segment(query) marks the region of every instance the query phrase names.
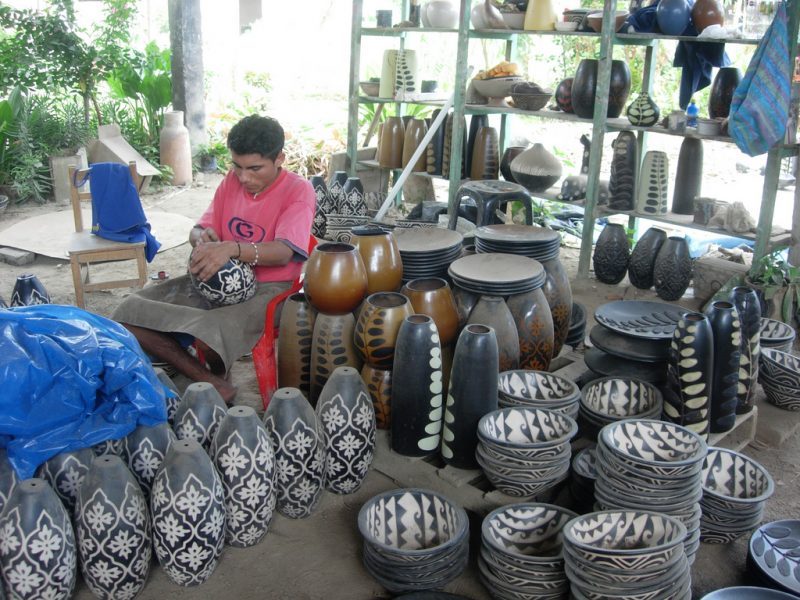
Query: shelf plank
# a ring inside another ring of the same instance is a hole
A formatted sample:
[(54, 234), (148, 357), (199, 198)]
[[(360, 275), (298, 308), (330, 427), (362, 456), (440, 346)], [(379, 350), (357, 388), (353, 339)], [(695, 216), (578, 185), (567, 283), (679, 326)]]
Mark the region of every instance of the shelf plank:
[(391, 103), (412, 104), (441, 107), (445, 104), (445, 100), (397, 100), (392, 98), (388, 98), (368, 96), (358, 96), (358, 103), (371, 103), (384, 104)]
[(525, 110), (512, 107), (496, 107), (487, 105), (469, 104), (465, 104), (465, 112), (468, 114), (509, 114), (549, 119), (587, 124), (592, 125), (592, 120), (578, 117), (574, 114), (565, 112), (546, 109), (535, 111)]
[(733, 139), (729, 136), (717, 135), (705, 135), (697, 133), (696, 130), (673, 131), (659, 125), (649, 127), (633, 126), (627, 119), (621, 118), (609, 118), (606, 122), (606, 126), (607, 130), (618, 131), (638, 131), (650, 133), (655, 133), (680, 137), (688, 137), (711, 141), (717, 141), (727, 143), (735, 143)]
[(555, 36), (564, 36), (587, 37), (599, 39), (601, 34), (594, 32), (565, 31), (547, 30), (517, 30), (487, 29), (475, 30), (471, 29), (469, 32), (469, 37), (475, 39), (508, 39), (515, 35)]
[(749, 38), (699, 38), (696, 36), (674, 36), (655, 33), (615, 33), (615, 42), (622, 44), (646, 45), (658, 40), (668, 40), (698, 42), (725, 43), (751, 45), (757, 45), (760, 40)]
[(363, 36), (390, 37), (399, 37), (406, 33), (458, 33), (458, 29), (440, 28), (406, 27), (393, 27), (391, 28), (362, 28), (361, 31)]

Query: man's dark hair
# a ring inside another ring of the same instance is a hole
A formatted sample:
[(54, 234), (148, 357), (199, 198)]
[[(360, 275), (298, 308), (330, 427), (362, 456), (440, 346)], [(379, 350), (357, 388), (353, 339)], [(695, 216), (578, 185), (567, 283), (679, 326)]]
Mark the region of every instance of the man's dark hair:
[(285, 137), (283, 129), (276, 119), (256, 115), (251, 115), (242, 119), (231, 128), (227, 140), (229, 149), (233, 152), (240, 155), (251, 154), (259, 154), (263, 157), (274, 161), (283, 149)]

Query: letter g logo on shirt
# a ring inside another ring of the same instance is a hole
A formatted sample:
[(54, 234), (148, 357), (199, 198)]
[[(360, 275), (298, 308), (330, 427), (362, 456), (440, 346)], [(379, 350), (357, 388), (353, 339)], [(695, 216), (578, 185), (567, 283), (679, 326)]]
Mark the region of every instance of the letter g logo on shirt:
[(235, 217), (229, 221), (228, 230), (237, 239), (246, 241), (250, 241), (260, 243), (265, 238), (265, 229), (258, 225)]

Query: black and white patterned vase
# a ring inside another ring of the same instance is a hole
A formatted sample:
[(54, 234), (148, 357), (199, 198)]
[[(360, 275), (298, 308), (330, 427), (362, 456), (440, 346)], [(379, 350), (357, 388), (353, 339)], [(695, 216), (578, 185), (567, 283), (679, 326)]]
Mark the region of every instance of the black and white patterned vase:
[(628, 131), (624, 131), (619, 133), (613, 144), (613, 152), (609, 185), (609, 208), (624, 211), (633, 210), (635, 201), (634, 196), (637, 190), (636, 185), (639, 163), (638, 145), (635, 133)]
[(266, 429), (252, 408), (247, 406), (237, 406), (229, 409), (219, 428), (211, 445), (210, 454), (222, 481), (225, 498), (226, 520), (226, 544), (237, 547), (248, 547), (259, 543), (267, 533), (276, 504), (275, 469), (274, 453)]
[(668, 179), (669, 171), (668, 158), (665, 152), (652, 150), (646, 153), (642, 162), (641, 173), (639, 178), (636, 199), (636, 212), (646, 215), (665, 215), (668, 210)]
[(73, 451), (61, 453), (49, 459), (37, 469), (37, 477), (44, 479), (50, 484), (72, 517), (74, 513), (79, 490), (89, 470), (95, 455), (91, 449), (86, 448)]
[(395, 76), (395, 96), (401, 96), (406, 93), (411, 93), (418, 91), (417, 78), (417, 64), (416, 51), (407, 49), (397, 51), (396, 71)]
[(96, 456), (121, 456), (122, 452), (122, 439), (118, 440), (107, 440), (92, 447), (92, 450)]
[(178, 440), (193, 439), (199, 443), (207, 451), (218, 428), (227, 411), (227, 406), (219, 393), (210, 383), (202, 382), (196, 382), (187, 386), (177, 410), (173, 427)]
[(128, 466), (143, 492), (145, 499), (149, 501), (153, 482), (157, 473), (165, 458), (170, 447), (177, 439), (173, 431), (166, 422), (153, 426), (139, 426), (123, 440), (123, 456)]
[(335, 212), (333, 203), (331, 201), (327, 186), (323, 176), (319, 175), (314, 175), (308, 179), (314, 189), (316, 198), (315, 212), (312, 227), (312, 234), (323, 239), (326, 233), (327, 215)]
[(755, 404), (755, 393), (759, 370), (761, 318), (762, 313), (760, 301), (755, 290), (744, 286), (736, 286), (731, 290), (729, 298), (738, 311), (741, 331), (739, 382), (737, 389), (737, 403), (736, 414), (745, 414), (751, 411)]
[(214, 307), (239, 304), (252, 298), (257, 290), (257, 283), (253, 267), (249, 264), (235, 258), (230, 258), (221, 266), (217, 272), (205, 281), (199, 279), (190, 271), (191, 280), (197, 292), (201, 295)]
[(20, 480), (15, 470), (9, 461), (6, 448), (0, 449), (0, 511), (1, 513), (14, 489)]
[(323, 478), (325, 471), (325, 447), (319, 435), (316, 415), (311, 405), (297, 388), (280, 388), (273, 395), (264, 416), (264, 423), (275, 451), (276, 471), (277, 506), (280, 513), (290, 518), (303, 518), (309, 516), (317, 505), (323, 486)]
[(167, 415), (167, 420), (170, 426), (173, 425), (175, 413), (181, 400), (181, 396), (177, 387), (165, 370), (157, 366), (154, 370), (159, 380), (171, 393), (165, 392), (165, 400)]
[(359, 177), (349, 177), (343, 187), (339, 202), (337, 207), (339, 214), (349, 216), (366, 216), (367, 210), (363, 185)]
[(615, 223), (607, 223), (600, 234), (594, 249), (593, 258), (593, 266), (597, 279), (606, 284), (616, 285), (626, 276), (630, 255), (630, 248), (627, 233), (623, 225)]
[(75, 533), (83, 578), (92, 593), (103, 600), (128, 600), (137, 596), (145, 586), (150, 566), (152, 551), (148, 510), (144, 496), (136, 480), (119, 456), (103, 456), (94, 459), (89, 474), (80, 489), (75, 518)]
[(69, 514), (52, 488), (44, 479), (32, 478), (20, 482), (15, 488), (0, 518), (0, 573), (2, 577), (3, 587), (10, 598), (25, 600), (42, 599), (65, 600), (71, 597), (75, 585), (77, 572), (77, 556), (74, 534)]
[(680, 299), (688, 288), (691, 282), (693, 271), (693, 264), (687, 240), (681, 236), (669, 236), (659, 250), (653, 269), (653, 280), (656, 293), (662, 300), (673, 301)]
[(731, 430), (735, 423), (738, 396), (741, 338), (741, 327), (738, 311), (730, 301), (714, 301), (706, 311), (714, 337), (713, 369), (714, 374), (710, 404), (710, 433), (721, 433)]
[(210, 577), (218, 563), (225, 542), (225, 508), (223, 487), (218, 474), (209, 456), (199, 443), (192, 439), (175, 441), (155, 478), (150, 505), (151, 513), (154, 549), (159, 562), (170, 580), (178, 585), (191, 586), (202, 584)]
[(343, 188), (348, 179), (348, 171), (335, 171), (331, 177), (331, 179), (328, 185), (328, 210), (325, 214), (337, 214), (338, 208), (343, 201)]
[(39, 279), (33, 274), (22, 274), (17, 277), (12, 293), (10, 307), (16, 307), (46, 304), (51, 303), (51, 298), (49, 293)]
[(375, 412), (369, 392), (357, 369), (350, 367), (338, 367), (325, 384), (318, 399), (316, 411), (322, 443), (325, 449), (326, 463), (324, 482), (325, 488), (337, 494), (349, 494), (359, 489), (370, 467), (374, 454), (376, 429)]
[(626, 116), (633, 126), (650, 127), (654, 125), (658, 122), (660, 115), (660, 109), (648, 93), (642, 91), (626, 109)]

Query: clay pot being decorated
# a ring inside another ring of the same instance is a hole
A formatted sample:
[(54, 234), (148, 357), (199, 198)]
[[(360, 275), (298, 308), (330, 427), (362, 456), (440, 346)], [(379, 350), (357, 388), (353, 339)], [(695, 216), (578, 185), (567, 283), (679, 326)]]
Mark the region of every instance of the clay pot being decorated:
[(72, 451), (63, 452), (49, 459), (38, 468), (37, 473), (38, 477), (48, 482), (60, 499), (70, 516), (74, 515), (79, 490), (87, 475), (95, 456), (91, 449), (85, 448)]
[(701, 139), (690, 137), (685, 137), (680, 148), (673, 195), (672, 212), (678, 214), (693, 215), (695, 198), (701, 195), (703, 167), (703, 148)]
[(702, 33), (703, 30), (712, 25), (717, 25), (722, 26), (724, 23), (724, 9), (719, 0), (696, 0), (691, 11), (691, 16), (694, 26), (698, 33)]
[(304, 286), (306, 298), (319, 312), (331, 315), (341, 315), (353, 311), (361, 302), (367, 289), (368, 281), (365, 266), (358, 251), (353, 245), (342, 243), (325, 243), (317, 245), (306, 263)]
[(636, 181), (639, 162), (637, 139), (635, 133), (628, 131), (624, 131), (619, 133), (613, 144), (613, 153), (609, 186), (609, 209), (626, 211), (634, 209), (634, 195), (636, 191)]
[[(519, 369), (548, 371), (554, 354), (554, 327), (552, 313), (542, 289), (537, 289), (525, 293), (509, 296), (506, 302), (516, 327), (519, 341)], [(566, 320), (568, 329), (569, 315)]]
[(562, 80), (558, 85), (555, 91), (555, 102), (559, 109), (566, 113), (571, 114), (574, 112), (572, 101), (572, 87), (574, 78), (570, 77)]
[(685, 238), (680, 236), (670, 236), (661, 247), (656, 258), (653, 271), (653, 281), (657, 295), (664, 300), (673, 301), (680, 299), (690, 284), (692, 276), (692, 261), (688, 244)]
[(499, 144), (498, 133), (496, 129), (492, 127), (482, 127), (477, 133), (473, 150), (470, 173), (470, 178), (474, 180), (487, 180), (498, 179), (499, 175)]
[[(444, 121), (437, 129), (430, 141), (427, 148), (426, 157), (426, 170), (428, 174), (435, 175), (442, 175), (445, 126)], [(437, 109), (433, 111), (429, 128), (438, 115), (441, 109)]]
[(46, 289), (39, 279), (33, 274), (22, 274), (17, 277), (12, 293), (10, 306), (15, 307), (45, 304), (49, 304), (51, 300), (50, 296)]
[(667, 213), (668, 207), (668, 199), (669, 169), (668, 158), (665, 152), (652, 150), (646, 153), (642, 163), (641, 172), (638, 179), (638, 186), (635, 208), (638, 213), (645, 215), (663, 215)]
[(315, 320), (312, 342), (311, 363), (311, 382), (310, 386), (311, 394), (309, 398), (313, 406), (327, 380), (336, 368), (342, 366), (349, 366), (359, 369), (362, 363), (362, 359), (355, 347), (354, 341), (355, 319), (351, 312), (341, 315), (329, 315), (322, 313), (318, 313)]
[(312, 354), (313, 332), (316, 316), (316, 311), (310, 304), (303, 293), (296, 293), (288, 297), (282, 307), (279, 324), (280, 334), (277, 342), (278, 372), (278, 386), (283, 387), (297, 387), (305, 394), (309, 394), (311, 381), (311, 360)]
[(161, 367), (156, 367), (154, 370), (159, 380), (165, 387), (165, 402), (166, 406), (167, 420), (171, 427), (174, 422), (174, 416), (181, 399), (179, 390), (167, 373)]
[(495, 334), (498, 347), (498, 362), (499, 372), (502, 372), (519, 368), (520, 349), (520, 341), (516, 323), (503, 297), (482, 295), (471, 312), (466, 325), (475, 324), (484, 325), (493, 329)]
[(700, 313), (690, 312), (683, 315), (675, 328), (670, 347), (667, 372), (667, 384), (664, 390), (663, 418), (699, 434), (703, 439), (707, 439), (709, 424), (709, 404), (712, 393), (714, 350), (714, 339), (711, 325), (707, 317)]
[(516, 184), (516, 181), (511, 170), (510, 165), (514, 158), (526, 149), (524, 146), (509, 146), (504, 151), (500, 163), (500, 172), (505, 180)]
[(220, 477), (223, 488), (227, 518), (225, 532), (226, 544), (237, 547), (250, 547), (260, 542), (267, 533), (276, 503), (275, 470), (275, 458), (271, 442), (266, 429), (251, 406), (234, 406), (228, 410), (217, 431), (209, 452)]
[(362, 306), (356, 324), (354, 332), (354, 345), (364, 361), (372, 366), (387, 369), (392, 369), (397, 333), (401, 324), (406, 317), (413, 313), (413, 308), (408, 298), (398, 292), (378, 292), (367, 297)]
[(537, 143), (519, 154), (512, 160), (510, 168), (515, 181), (531, 191), (536, 192), (544, 191), (556, 183), (562, 175), (562, 163), (540, 143)]
[(641, 237), (637, 242), (630, 256), (628, 268), (628, 277), (632, 285), (640, 289), (648, 289), (652, 287), (654, 282), (654, 269), (656, 258), (661, 247), (667, 239), (666, 231), (651, 226)]
[(461, 333), (455, 347), (445, 410), (442, 438), (441, 453), (446, 463), (457, 468), (478, 468), (475, 453), (478, 444), (477, 431), (478, 422), (486, 414), (498, 408), (498, 394), (499, 364), (497, 340), (492, 328), (484, 325), (476, 324), (468, 324)]
[(377, 226), (363, 226), (352, 228), (352, 243), (358, 250), (365, 267), (368, 281), (366, 294), (387, 291), (395, 291), (401, 286), (403, 270), (402, 259), (395, 238), (391, 231), (387, 231)]
[(166, 457), (170, 447), (177, 439), (173, 431), (166, 422), (153, 426), (140, 425), (123, 440), (123, 457), (144, 494), (145, 499), (149, 502), (153, 482), (157, 472)]
[[(427, 131), (427, 125), (424, 119), (415, 118), (410, 121), (405, 130), (402, 158), (402, 167), (405, 168), (410, 161), (421, 142)], [(418, 172), (426, 172), (426, 154), (424, 151), (417, 160), (412, 170)]]
[(178, 440), (192, 439), (198, 442), (207, 451), (219, 425), (226, 414), (227, 406), (219, 393), (210, 383), (202, 382), (196, 382), (187, 386), (176, 414), (173, 428)]
[(19, 482), (19, 479), (8, 458), (7, 450), (3, 447), (0, 451), (0, 513), (1, 513), (14, 489)]
[(217, 272), (207, 280), (203, 281), (199, 279), (190, 271), (191, 280), (197, 292), (201, 295), (214, 307), (235, 305), (250, 299), (256, 294), (257, 284), (253, 268), (250, 264), (231, 258), (223, 264)]
[(661, 32), (667, 35), (681, 35), (688, 26), (691, 16), (691, 8), (686, 0), (662, 0), (658, 5), (656, 9), (656, 21)]
[(316, 506), (320, 496), (326, 466), (325, 461), (325, 448), (319, 436), (318, 422), (314, 410), (297, 388), (279, 388), (274, 394), (264, 415), (264, 423), (275, 453), (276, 469), (277, 505), (280, 513), (290, 518), (304, 518), (310, 515)]
[(211, 576), (217, 565), (225, 542), (225, 513), (224, 492), (220, 478), (209, 456), (199, 443), (193, 439), (177, 440), (171, 447), (154, 481), (151, 500), (151, 514), (154, 549), (160, 565), (170, 580), (177, 585), (192, 586), (204, 583)]
[(660, 109), (648, 93), (642, 92), (637, 97), (626, 109), (626, 116), (633, 126), (650, 127), (654, 125), (658, 122), (660, 115)]
[(714, 433), (721, 433), (729, 430), (734, 426), (738, 399), (737, 393), (739, 382), (741, 336), (741, 326), (737, 309), (728, 301), (716, 301), (705, 311), (712, 328), (714, 340), (714, 353), (713, 378), (710, 405), (710, 423), (709, 432)]
[(361, 370), (361, 376), (367, 387), (376, 417), (376, 427), (379, 429), (389, 429), (391, 421), (392, 384), (393, 374), (392, 370), (374, 367), (368, 364), (364, 364)]
[(0, 555), (0, 572), (2, 576), (3, 588), (9, 598), (22, 599), (45, 598), (56, 600), (66, 600), (71, 597), (76, 581), (77, 555), (73, 530), (69, 515), (56, 494), (47, 482), (38, 478), (23, 480), (15, 487), (0, 517), (0, 529), (3, 533)]
[(367, 210), (364, 194), (364, 187), (359, 177), (349, 177), (343, 186), (340, 201), (337, 206), (337, 212), (342, 215), (349, 216), (366, 216)]
[(627, 234), (623, 225), (614, 223), (607, 223), (598, 238), (593, 255), (593, 266), (597, 279), (604, 283), (615, 285), (625, 277), (627, 270), (630, 254), (630, 249)]
[(741, 73), (737, 67), (722, 67), (717, 72), (714, 78), (709, 96), (709, 117), (713, 119), (718, 118), (725, 118), (729, 116), (730, 108), (734, 93), (736, 89), (741, 81)]
[[(568, 335), (573, 304), (573, 297), (568, 275), (557, 255), (550, 259), (541, 261), (547, 278), (542, 286), (542, 291), (549, 306), (552, 317), (554, 332), (552, 357), (558, 356)], [(521, 356), (521, 366), (524, 361)]]
[(729, 297), (730, 301), (737, 309), (741, 328), (740, 363), (739, 374), (739, 384), (737, 388), (737, 403), (736, 414), (745, 414), (751, 411), (755, 403), (755, 383), (758, 378), (760, 350), (761, 306), (755, 290), (742, 286), (733, 287)]
[[(595, 99), (597, 91), (598, 59), (582, 59), (575, 74), (571, 90), (571, 99), (574, 112), (579, 118), (593, 119)], [(612, 60), (610, 85), (608, 95), (608, 102), (607, 117), (614, 118), (619, 117), (623, 110), (629, 94), (631, 85), (631, 74), (627, 64), (620, 60)]]
[(95, 457), (84, 483), (80, 489), (75, 518), (75, 533), (83, 578), (92, 593), (98, 598), (112, 600), (118, 598), (133, 598), (144, 588), (149, 571), (152, 554), (149, 514), (145, 498), (136, 480), (123, 461), (117, 456)]
[(459, 329), (459, 316), (453, 291), (445, 280), (440, 278), (421, 278), (408, 281), (403, 287), (400, 292), (410, 300), (414, 312), (430, 316), (433, 320), (437, 330), (439, 339), (442, 345), (447, 345), (455, 340)]
[(358, 370), (351, 367), (338, 367), (327, 381), (319, 397), (316, 410), (321, 440), (325, 450), (326, 470), (324, 480), (325, 489), (338, 494), (349, 494), (359, 489), (369, 469), (374, 455), (376, 422), (374, 408), (366, 386)]
[(337, 213), (338, 207), (343, 201), (343, 196), (342, 191), (344, 186), (348, 179), (348, 175), (347, 171), (335, 171), (331, 177), (328, 187), (328, 197), (330, 212), (325, 214)]
[(404, 139), (405, 139), (405, 129), (402, 118), (395, 116), (393, 117), (387, 117), (382, 126), (381, 138), (378, 159), (380, 166), (384, 168), (401, 168), (402, 166)]

